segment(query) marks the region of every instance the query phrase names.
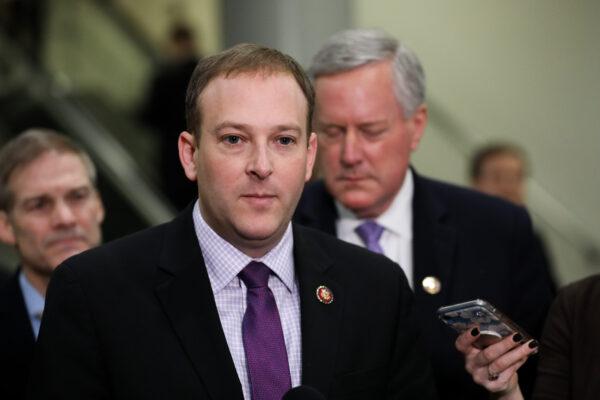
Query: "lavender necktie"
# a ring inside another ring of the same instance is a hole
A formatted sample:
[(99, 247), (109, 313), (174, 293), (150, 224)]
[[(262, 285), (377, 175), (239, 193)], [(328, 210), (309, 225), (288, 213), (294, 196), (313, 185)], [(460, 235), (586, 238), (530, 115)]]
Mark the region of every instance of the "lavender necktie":
[(247, 306), (242, 325), (242, 331), (245, 354), (252, 395), (252, 400), (280, 400), (285, 393), (291, 388), (291, 380), (287, 355), (283, 333), (278, 311), (274, 296), (268, 286), (270, 270), (264, 263), (252, 261), (238, 275), (247, 287)]
[(367, 220), (356, 228), (355, 230), (359, 236), (363, 241), (368, 249), (372, 251), (380, 254), (384, 253), (382, 248), (379, 243), (379, 240), (382, 234), (384, 229), (382, 226), (371, 220)]

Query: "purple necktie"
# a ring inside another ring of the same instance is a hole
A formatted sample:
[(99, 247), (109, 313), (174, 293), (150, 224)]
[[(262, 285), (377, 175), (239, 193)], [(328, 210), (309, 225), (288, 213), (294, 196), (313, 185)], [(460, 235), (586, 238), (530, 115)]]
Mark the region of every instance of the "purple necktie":
[(356, 228), (355, 230), (359, 236), (363, 241), (368, 249), (376, 253), (383, 254), (383, 250), (379, 243), (379, 240), (382, 234), (384, 229), (382, 226), (371, 220), (367, 220)]
[(271, 270), (263, 263), (252, 261), (238, 275), (247, 287), (247, 307), (243, 318), (242, 327), (243, 340), (252, 396), (252, 400), (281, 400), (282, 396), (291, 388), (291, 380), (287, 355), (283, 333), (278, 311), (274, 296), (267, 284)]

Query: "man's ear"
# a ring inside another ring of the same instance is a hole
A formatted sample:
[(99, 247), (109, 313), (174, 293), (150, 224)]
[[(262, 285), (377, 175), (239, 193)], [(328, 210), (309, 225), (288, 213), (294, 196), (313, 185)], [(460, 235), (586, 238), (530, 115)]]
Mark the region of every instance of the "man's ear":
[(100, 224), (104, 221), (105, 215), (105, 210), (103, 202), (101, 197), (99, 193), (97, 192), (96, 191), (97, 201), (98, 203), (97, 207), (98, 207), (96, 216), (96, 220), (98, 224)]
[(0, 211), (0, 241), (12, 246), (16, 245), (16, 241), (13, 228), (9, 220), (9, 217), (6, 211)]
[(305, 178), (305, 182), (308, 182), (312, 175), (316, 157), (317, 153), (317, 142), (318, 144), (317, 136), (315, 132), (311, 132), (308, 142), (307, 157), (307, 161)]
[(428, 109), (426, 104), (421, 104), (410, 118), (410, 123), (412, 132), (411, 149), (412, 151), (416, 150), (424, 133), (428, 120)]
[(188, 179), (192, 181), (196, 181), (197, 175), (196, 170), (195, 159), (194, 155), (197, 150), (195, 143), (195, 137), (190, 132), (185, 131), (180, 134), (178, 141), (179, 158), (185, 174)]

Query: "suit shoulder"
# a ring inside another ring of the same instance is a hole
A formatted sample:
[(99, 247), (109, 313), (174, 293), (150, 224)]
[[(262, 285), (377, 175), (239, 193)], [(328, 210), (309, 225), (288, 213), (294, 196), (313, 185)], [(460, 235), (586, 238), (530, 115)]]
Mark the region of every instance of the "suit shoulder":
[(327, 190), (323, 181), (321, 180), (317, 180), (306, 184), (304, 188), (295, 213), (296, 217), (300, 215), (314, 213), (325, 206), (333, 205), (333, 198)]
[(390, 273), (394, 275), (402, 271), (399, 265), (382, 255), (374, 253), (362, 247), (341, 240), (336, 237), (313, 228), (295, 224), (294, 226), (295, 230), (309, 246), (313, 246), (319, 249), (325, 254), (334, 260), (336, 264), (344, 265), (345, 269), (359, 270), (364, 269), (365, 271), (381, 273), (385, 274)]
[(162, 246), (162, 241), (168, 223), (154, 227), (148, 228), (109, 242), (88, 250), (72, 257), (66, 260), (62, 265), (68, 265), (78, 272), (78, 275), (85, 274), (89, 271), (100, 270), (108, 272), (112, 270), (126, 268), (130, 269), (156, 262)]
[(514, 216), (529, 218), (526, 210), (522, 207), (518, 206), (498, 197), (488, 195), (469, 188), (429, 178), (419, 177), (419, 184), (424, 190), (428, 191), (433, 198), (442, 202), (448, 207), (457, 212), (466, 213), (475, 217), (481, 215), (498, 219), (500, 222), (509, 216), (516, 217)]
[(596, 307), (600, 306), (600, 274), (596, 274), (567, 285), (560, 290), (558, 297), (564, 301), (577, 301), (578, 298), (580, 303), (588, 304), (592, 307)]

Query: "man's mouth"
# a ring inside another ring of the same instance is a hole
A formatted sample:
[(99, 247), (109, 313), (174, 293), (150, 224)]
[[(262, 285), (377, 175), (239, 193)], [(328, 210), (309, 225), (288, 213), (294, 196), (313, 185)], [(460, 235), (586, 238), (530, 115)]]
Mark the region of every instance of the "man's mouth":
[(86, 243), (86, 238), (81, 235), (73, 235), (69, 236), (63, 236), (51, 239), (47, 241), (47, 246), (52, 247), (52, 246), (71, 247), (77, 246), (79, 248), (82, 243)]
[(337, 180), (341, 181), (352, 182), (358, 182), (367, 179), (367, 177), (366, 176), (350, 175), (342, 175), (337, 177)]
[(249, 194), (245, 194), (240, 196), (245, 200), (256, 206), (265, 206), (271, 204), (275, 200), (277, 196), (273, 194), (261, 193), (251, 193)]

